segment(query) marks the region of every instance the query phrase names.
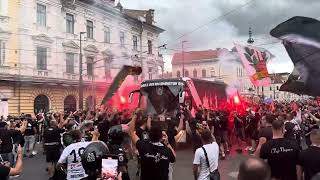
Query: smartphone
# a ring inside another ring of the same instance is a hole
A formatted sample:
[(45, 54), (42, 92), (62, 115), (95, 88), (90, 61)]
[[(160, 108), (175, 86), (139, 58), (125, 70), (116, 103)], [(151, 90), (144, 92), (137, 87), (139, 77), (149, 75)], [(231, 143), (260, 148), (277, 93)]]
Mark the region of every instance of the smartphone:
[(116, 180), (118, 175), (118, 159), (109, 158), (107, 159), (102, 159), (102, 169), (101, 171), (102, 175), (101, 173), (102, 180)]

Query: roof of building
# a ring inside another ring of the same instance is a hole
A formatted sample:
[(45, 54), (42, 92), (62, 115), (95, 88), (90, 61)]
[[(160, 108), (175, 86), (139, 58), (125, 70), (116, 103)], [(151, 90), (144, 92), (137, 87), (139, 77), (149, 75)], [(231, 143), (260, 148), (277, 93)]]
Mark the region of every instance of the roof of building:
[(280, 84), (284, 83), (287, 79), (285, 76), (290, 73), (273, 73), (275, 74), (271, 74), (269, 75), (272, 83), (275, 84)]
[(182, 63), (183, 60), (186, 63), (188, 63), (196, 61), (206, 60), (211, 59), (218, 58), (218, 52), (217, 50), (213, 50), (209, 49), (211, 50), (198, 51), (194, 51), (184, 52), (182, 57), (182, 53), (175, 53), (172, 59), (172, 64), (177, 64)]
[(159, 27), (154, 24), (153, 17), (152, 18), (151, 22), (148, 22), (148, 14), (150, 10), (143, 10), (127, 9), (123, 9), (123, 13), (128, 17), (136, 20), (141, 21), (140, 17), (145, 18), (145, 20), (144, 24), (146, 24), (150, 27), (156, 30), (160, 33), (164, 32), (165, 30)]
[(148, 10), (140, 10), (128, 9), (124, 9), (123, 12), (127, 15), (133, 18), (138, 19), (140, 18), (138, 17), (145, 17), (148, 12)]

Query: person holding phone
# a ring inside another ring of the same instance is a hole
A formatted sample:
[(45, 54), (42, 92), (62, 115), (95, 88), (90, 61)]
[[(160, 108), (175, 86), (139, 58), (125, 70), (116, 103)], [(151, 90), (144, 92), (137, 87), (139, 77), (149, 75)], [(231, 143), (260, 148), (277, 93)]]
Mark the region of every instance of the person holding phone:
[(20, 174), (22, 171), (23, 163), (22, 158), (23, 160), (22, 148), (19, 144), (17, 151), (17, 160), (15, 166), (16, 167), (10, 167), (10, 165), (0, 163), (0, 178), (1, 180), (5, 180), (9, 178), (7, 177), (10, 176), (20, 175)]
[(134, 114), (129, 126), (129, 134), (133, 142), (136, 146), (141, 157), (141, 173), (140, 180), (168, 180), (169, 167), (169, 163), (174, 163), (176, 158), (175, 152), (168, 141), (168, 137), (164, 131), (163, 132), (159, 124), (152, 125), (150, 131), (150, 141), (146, 141), (140, 140), (140, 138), (136, 135), (135, 130), (136, 119), (137, 120), (141, 113), (138, 109)]

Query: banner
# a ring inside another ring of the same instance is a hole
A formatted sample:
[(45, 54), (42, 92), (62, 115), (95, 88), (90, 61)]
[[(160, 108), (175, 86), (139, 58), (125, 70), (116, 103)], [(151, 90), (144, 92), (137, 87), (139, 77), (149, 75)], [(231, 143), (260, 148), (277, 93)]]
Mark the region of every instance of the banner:
[(235, 44), (235, 46), (242, 62), (253, 85), (258, 86), (268, 86), (271, 84), (271, 80), (266, 66), (267, 61), (271, 58), (271, 54), (267, 51), (263, 51), (255, 47), (251, 46), (242, 46), (238, 44)]

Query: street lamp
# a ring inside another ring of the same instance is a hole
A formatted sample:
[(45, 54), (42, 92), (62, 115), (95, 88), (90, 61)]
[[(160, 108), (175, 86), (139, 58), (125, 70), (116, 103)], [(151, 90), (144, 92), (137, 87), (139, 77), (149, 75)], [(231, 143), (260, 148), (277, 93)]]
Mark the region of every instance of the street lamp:
[(79, 64), (79, 109), (81, 109), (82, 111), (83, 107), (83, 84), (82, 69), (82, 35), (86, 33), (87, 32), (80, 32), (80, 49)]
[(184, 43), (188, 42), (187, 41), (183, 41), (181, 42), (182, 46), (182, 73), (183, 77), (182, 75), (183, 78), (185, 76), (185, 72), (184, 61)]

